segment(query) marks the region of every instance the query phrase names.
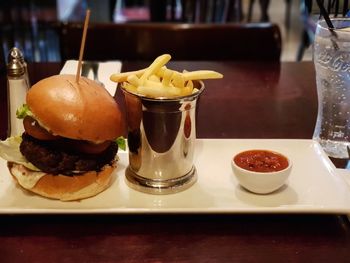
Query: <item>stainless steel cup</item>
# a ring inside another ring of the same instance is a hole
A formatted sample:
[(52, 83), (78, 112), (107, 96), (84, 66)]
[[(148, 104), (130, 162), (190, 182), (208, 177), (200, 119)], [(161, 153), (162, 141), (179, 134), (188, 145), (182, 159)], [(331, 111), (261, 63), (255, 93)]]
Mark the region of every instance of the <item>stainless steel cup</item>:
[(124, 93), (126, 105), (126, 112), (128, 131), (129, 165), (125, 172), (127, 183), (131, 188), (144, 192), (154, 194), (169, 194), (178, 192), (186, 189), (195, 183), (197, 179), (196, 170), (193, 163), (194, 147), (196, 137), (195, 124), (195, 117), (197, 100), (204, 88), (203, 82), (194, 82), (195, 87), (199, 90), (197, 93), (187, 96), (168, 99), (166, 98), (149, 98), (131, 93), (122, 88)]

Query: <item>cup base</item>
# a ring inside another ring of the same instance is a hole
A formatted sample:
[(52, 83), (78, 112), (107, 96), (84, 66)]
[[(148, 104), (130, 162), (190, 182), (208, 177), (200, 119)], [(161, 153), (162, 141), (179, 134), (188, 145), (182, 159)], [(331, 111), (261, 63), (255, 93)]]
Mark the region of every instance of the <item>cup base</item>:
[(148, 178), (142, 177), (138, 175), (129, 167), (125, 170), (126, 182), (129, 187), (135, 190), (146, 193), (159, 195), (170, 194), (176, 193), (187, 189), (194, 184), (197, 180), (197, 173), (194, 165), (191, 170), (185, 175), (177, 178), (166, 180), (153, 180)]
[(347, 147), (350, 147), (350, 142), (345, 141), (337, 141), (328, 139), (328, 140), (317, 138), (319, 137), (314, 137), (314, 141), (315, 139), (321, 146), (327, 155), (330, 157), (341, 159), (348, 159), (349, 157), (349, 153), (347, 149)]

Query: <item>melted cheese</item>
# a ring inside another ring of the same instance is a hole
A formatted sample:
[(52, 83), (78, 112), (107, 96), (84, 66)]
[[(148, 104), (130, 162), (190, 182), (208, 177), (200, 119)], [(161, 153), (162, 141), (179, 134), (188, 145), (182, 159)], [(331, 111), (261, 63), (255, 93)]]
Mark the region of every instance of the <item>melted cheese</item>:
[(11, 168), (11, 173), (12, 171), (13, 176), (15, 176), (21, 186), (27, 189), (29, 189), (33, 188), (36, 184), (45, 174), (46, 173), (41, 172), (37, 172), (31, 171), (29, 175), (29, 171), (26, 169), (21, 165), (16, 165), (15, 168)]

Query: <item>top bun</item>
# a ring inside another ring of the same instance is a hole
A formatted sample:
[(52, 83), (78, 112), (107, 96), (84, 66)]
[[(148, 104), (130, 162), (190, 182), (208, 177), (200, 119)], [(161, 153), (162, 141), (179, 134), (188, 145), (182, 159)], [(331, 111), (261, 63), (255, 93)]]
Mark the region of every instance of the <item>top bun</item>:
[(112, 96), (101, 86), (94, 81), (84, 77), (80, 77), (79, 83), (76, 82), (75, 75), (56, 75), (51, 77), (43, 79), (31, 87), (27, 93), (26, 102), (32, 112), (41, 125), (53, 133), (67, 138), (97, 142), (108, 140), (113, 140), (122, 134), (121, 115), (118, 105)]

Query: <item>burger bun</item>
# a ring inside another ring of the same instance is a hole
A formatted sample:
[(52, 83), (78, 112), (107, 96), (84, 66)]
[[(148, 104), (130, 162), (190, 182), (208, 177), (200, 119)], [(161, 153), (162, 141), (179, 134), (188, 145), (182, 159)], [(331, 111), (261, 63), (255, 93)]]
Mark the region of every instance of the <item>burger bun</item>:
[(91, 171), (81, 174), (72, 176), (60, 175), (55, 175), (46, 173), (32, 186), (28, 187), (27, 184), (22, 183), (20, 177), (32, 177), (36, 172), (31, 170), (20, 164), (8, 162), (8, 167), (11, 174), (21, 187), (29, 191), (51, 199), (57, 199), (63, 201), (71, 201), (85, 199), (96, 195), (108, 188), (110, 186), (112, 177), (116, 164), (110, 165), (105, 165), (99, 172)]
[(109, 140), (113, 140), (122, 135), (123, 131), (122, 118), (120, 110), (117, 103), (107, 90), (96, 82), (85, 77), (81, 76), (78, 83), (74, 75), (55, 75), (41, 80), (31, 87), (27, 93), (26, 102), (39, 124), (53, 134), (72, 139), (99, 142)]

